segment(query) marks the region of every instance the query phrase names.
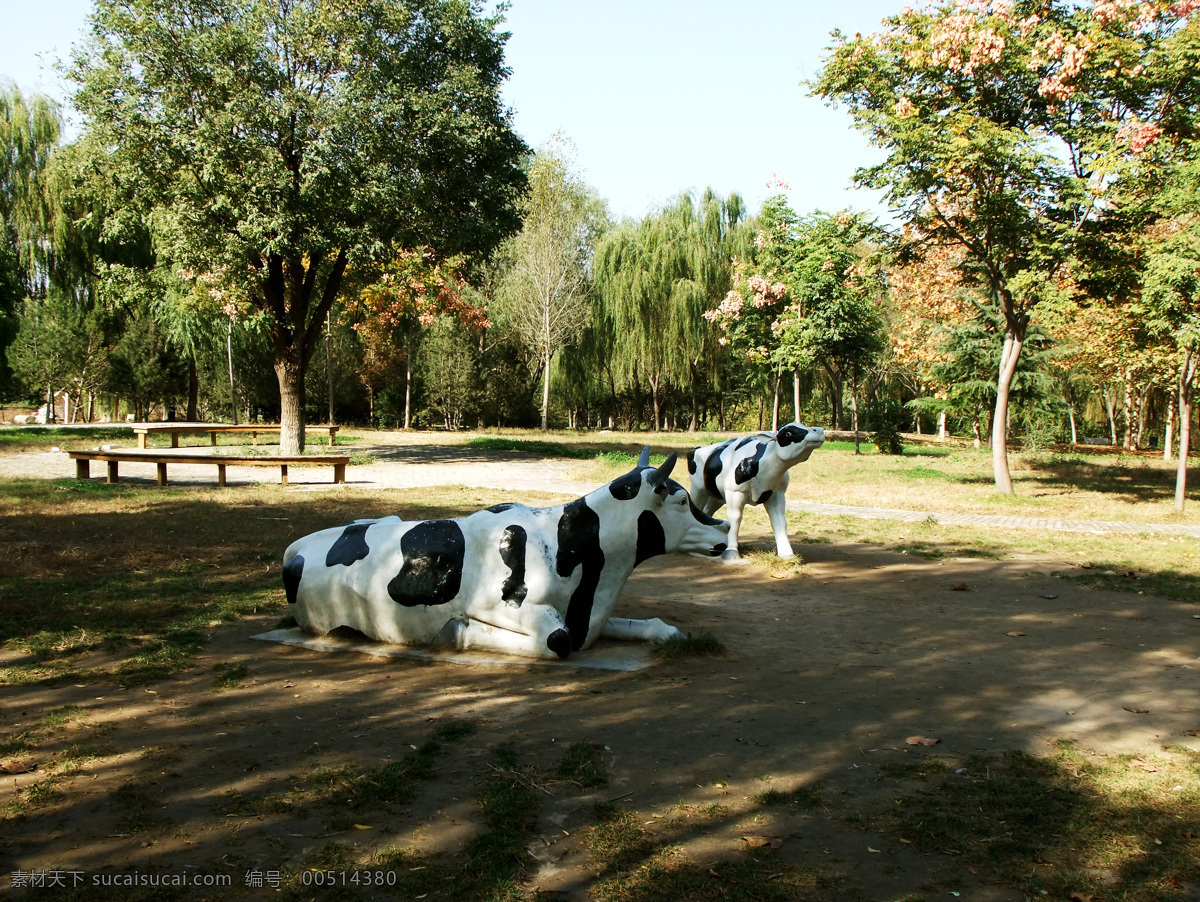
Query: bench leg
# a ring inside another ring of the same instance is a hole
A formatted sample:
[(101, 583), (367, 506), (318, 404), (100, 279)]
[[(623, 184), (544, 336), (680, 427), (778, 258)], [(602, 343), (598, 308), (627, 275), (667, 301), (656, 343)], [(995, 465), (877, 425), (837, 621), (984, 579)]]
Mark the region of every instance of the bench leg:
[(165, 486), (168, 484), (167, 479), (167, 471), (165, 462), (157, 462), (157, 477), (159, 486)]
[(286, 464), (281, 464), (281, 478), (283, 487), (288, 485), (288, 468)]
[(252, 438), (252, 444), (257, 447), (257, 432), (251, 432)]
[(119, 481), (118, 474), (118, 462), (114, 460), (115, 461), (108, 461), (107, 482), (111, 484), (115, 484)]
[(334, 480), (335, 484), (345, 484), (345, 465), (341, 464), (334, 464)]
[(75, 460), (76, 466), (76, 478), (80, 480), (88, 480), (90, 477), (90, 462), (86, 459), (81, 458)]
[(147, 449), (147, 441), (148, 435), (145, 433), (138, 433), (138, 449)]
[(336, 430), (330, 430), (329, 440), (329, 444), (331, 448), (335, 445), (336, 435)]
[(171, 448), (179, 448), (179, 433), (176, 431), (171, 431)]
[(226, 487), (226, 464), (218, 464), (218, 485), (223, 488)]
[(215, 431), (210, 432), (211, 440), (211, 445), (216, 447), (217, 443), (217, 432)]

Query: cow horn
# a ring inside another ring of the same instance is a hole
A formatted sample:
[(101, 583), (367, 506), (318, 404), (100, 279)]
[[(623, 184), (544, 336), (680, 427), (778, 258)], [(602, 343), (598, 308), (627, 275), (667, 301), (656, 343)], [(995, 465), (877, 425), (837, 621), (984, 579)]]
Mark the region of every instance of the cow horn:
[(663, 464), (652, 473), (648, 478), (649, 483), (653, 486), (657, 487), (663, 485), (669, 477), (678, 457), (678, 452), (673, 451), (666, 459)]
[(637, 464), (638, 467), (644, 467), (649, 466), (650, 460), (650, 447), (645, 445), (640, 454)]

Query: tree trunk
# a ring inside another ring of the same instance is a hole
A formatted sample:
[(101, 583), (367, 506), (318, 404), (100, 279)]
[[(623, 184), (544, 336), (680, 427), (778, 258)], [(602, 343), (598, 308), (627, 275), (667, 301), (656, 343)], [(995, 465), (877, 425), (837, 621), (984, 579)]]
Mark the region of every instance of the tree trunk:
[(1132, 379), (1131, 373), (1127, 370), (1124, 375), (1123, 396), (1123, 413), (1125, 421), (1125, 431), (1122, 445), (1125, 450), (1133, 450), (1134, 410)]
[(800, 423), (802, 419), (800, 403), (800, 370), (797, 368), (793, 370), (793, 395), (795, 422)]
[(1116, 399), (1114, 386), (1110, 384), (1105, 386), (1104, 395), (1105, 406), (1109, 421), (1110, 429), (1110, 445), (1116, 446), (1118, 442), (1116, 421), (1115, 417)]
[(1071, 441), (1072, 445), (1078, 444), (1077, 428), (1074, 405), (1068, 407)]
[(947, 417), (945, 409), (939, 412), (938, 423), (938, 435), (939, 441), (944, 442), (946, 439), (946, 421)]
[[(238, 425), (238, 409), (235, 385), (232, 352), (232, 332), (233, 318), (229, 317), (227, 323), (227, 358), (231, 397), (232, 425)], [(279, 376), (281, 391), (283, 387), (283, 379)], [(276, 365), (277, 377), (279, 372), (279, 363), (277, 360)], [(302, 451), (303, 445), (302, 439), (298, 446)], [(281, 434), (281, 452), (283, 444), (282, 433)], [(281, 409), (286, 409), (286, 405), (281, 404)], [(304, 370), (301, 366), (301, 376)]]
[(333, 380), (331, 364), (331, 315), (327, 312), (326, 317), (325, 344), (325, 355), (327, 383), (328, 413), (328, 424), (333, 426), (334, 422)]
[(188, 422), (198, 422), (198, 396), (199, 388), (198, 369), (194, 351), (190, 351), (188, 356), (189, 378), (188, 398), (186, 418)]
[(549, 395), (550, 373), (550, 356), (548, 352), (544, 358), (543, 367), (543, 392), (541, 414), (541, 431), (544, 433), (548, 432), (548, 411)]
[(852, 373), (850, 390), (851, 394), (852, 426), (855, 439), (855, 451), (856, 455), (861, 454), (860, 445), (859, 420), (857, 398), (857, 373)]
[(1012, 381), (1023, 344), (1023, 329), (1018, 329), (1010, 325), (1006, 331), (998, 375), (996, 404), (992, 424), (992, 453), (995, 483), (997, 491), (1003, 494), (1014, 494), (1007, 456), (1007, 427), (1009, 407), (1009, 395)]
[(55, 400), (52, 386), (49, 382), (47, 385), (47, 423), (52, 423), (56, 422), (56, 417)]
[(691, 414), (688, 431), (692, 433), (697, 432), (699, 421), (698, 390), (698, 375), (695, 361), (689, 361), (689, 371), (691, 395)]
[(1187, 468), (1190, 449), (1190, 436), (1194, 382), (1200, 358), (1200, 352), (1195, 348), (1188, 348), (1185, 352), (1184, 360), (1180, 370), (1178, 387), (1179, 429), (1179, 454), (1174, 509), (1182, 514), (1185, 504), (1187, 481)]
[(413, 327), (409, 326), (406, 335), (405, 393), (405, 400), (404, 429), (411, 429), (411, 404), (413, 337)]
[(653, 421), (653, 432), (660, 432), (660, 407), (659, 403), (658, 390), (661, 379), (660, 377), (651, 378), (647, 377), (651, 387), (651, 394)]
[(772, 417), (772, 431), (779, 431), (779, 424), (780, 393), (782, 378), (782, 373), (777, 371), (774, 389)]
[(1169, 399), (1166, 417), (1163, 451), (1163, 457), (1164, 461), (1169, 462), (1172, 458), (1172, 447), (1174, 428), (1174, 423), (1177, 412), (1177, 408), (1178, 398), (1172, 395)]
[(284, 455), (294, 455), (303, 453), (305, 445), (305, 369), (303, 363), (296, 359), (276, 360), (274, 366), (280, 390), (281, 410), (280, 439), (280, 453)]

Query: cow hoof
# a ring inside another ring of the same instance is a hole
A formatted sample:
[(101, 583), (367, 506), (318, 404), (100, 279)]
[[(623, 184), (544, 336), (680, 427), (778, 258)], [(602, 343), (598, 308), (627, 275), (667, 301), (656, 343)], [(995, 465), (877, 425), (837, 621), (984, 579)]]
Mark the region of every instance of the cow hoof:
[(569, 632), (565, 629), (560, 628), (549, 635), (546, 642), (548, 648), (556, 654), (560, 659), (564, 659), (569, 655), (571, 648), (571, 637)]
[(722, 561), (736, 561), (740, 560), (740, 555), (737, 548), (728, 548), (722, 552), (720, 556)]
[(456, 617), (449, 619), (431, 643), (431, 648), (438, 650), (454, 650), (461, 651), (466, 649), (466, 623)]
[(777, 552), (777, 556), (781, 559), (792, 559), (796, 557), (796, 555), (793, 550), (788, 550), (785, 552), (781, 551)]

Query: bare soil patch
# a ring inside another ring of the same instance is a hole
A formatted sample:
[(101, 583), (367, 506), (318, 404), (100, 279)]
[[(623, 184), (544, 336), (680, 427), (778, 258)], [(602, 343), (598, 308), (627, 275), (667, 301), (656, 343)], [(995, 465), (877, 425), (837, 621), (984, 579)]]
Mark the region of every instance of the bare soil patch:
[[(895, 898), (949, 886), (970, 890), (971, 898), (1019, 898), (1011, 891), (988, 885), (955, 858), (853, 826), (896, 791), (891, 768), (923, 761), (1003, 756), (1010, 749), (1044, 754), (1060, 738), (1098, 754), (1152, 754), (1200, 726), (1195, 684), (1199, 625), (1193, 607), (1142, 596), (1092, 591), (1057, 578), (1051, 561), (928, 561), (855, 546), (805, 545), (803, 567), (771, 566), (768, 558), (736, 569), (689, 557), (649, 561), (632, 578), (619, 612), (632, 616), (659, 616), (691, 632), (710, 630), (727, 645), (728, 657), (667, 663), (637, 673), (458, 666), (324, 654), (254, 642), (249, 637), (273, 625), (283, 608), (212, 629), (194, 665), (178, 677), (141, 686), (48, 683), (5, 688), (1, 728), (11, 738), (51, 711), (78, 710), (70, 722), (48, 731), (25, 757), (35, 765), (89, 740), (92, 754), (58, 782), (59, 795), (8, 826), (0, 855), (4, 872), (50, 868), (93, 874), (120, 869), (229, 873), (238, 896), (248, 873), (295, 870), (335, 841), (363, 860), (390, 846), (453, 854), (481, 828), (471, 801), (491, 747), (506, 744), (523, 759), (549, 768), (572, 743), (593, 743), (611, 780), (598, 790), (547, 787), (530, 853), (527, 885), (562, 898), (585, 899), (600, 877), (582, 842), (595, 803), (616, 800), (643, 821), (656, 846), (676, 846), (687, 860), (738, 859), (757, 842), (778, 859), (828, 875), (828, 897)], [(312, 775), (321, 769), (383, 767), (427, 740), (439, 723), (472, 721), (477, 731), (448, 748), (408, 801), (357, 810), (353, 795), (316, 799)], [(791, 793), (814, 789), (818, 805), (763, 805), (764, 792)], [(0, 806), (44, 777), (36, 772), (2, 778)], [(221, 688), (219, 667), (242, 675), (234, 688)], [(937, 746), (908, 745), (912, 736), (937, 738)]]

